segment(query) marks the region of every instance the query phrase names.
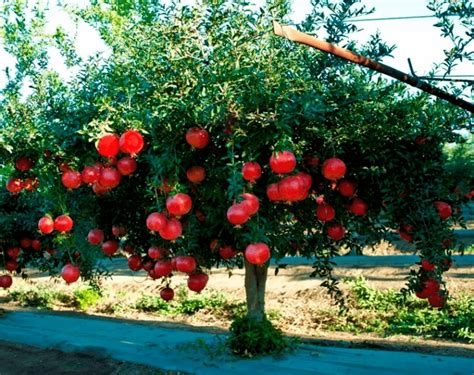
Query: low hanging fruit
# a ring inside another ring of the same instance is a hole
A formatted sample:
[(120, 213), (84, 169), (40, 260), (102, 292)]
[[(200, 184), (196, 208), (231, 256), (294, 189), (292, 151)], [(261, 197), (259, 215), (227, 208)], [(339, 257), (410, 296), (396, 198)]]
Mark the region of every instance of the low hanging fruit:
[(261, 177), (262, 172), (261, 167), (257, 162), (247, 162), (243, 164), (242, 169), (242, 173), (243, 177), (245, 180), (253, 183), (254, 182)]
[(65, 233), (71, 231), (73, 227), (74, 223), (72, 219), (69, 215), (59, 215), (54, 221), (54, 229), (59, 232), (61, 233)]
[(226, 246), (219, 248), (219, 252), (220, 256), (224, 259), (229, 259), (237, 255), (237, 252), (231, 247), (233, 246)]
[(24, 156), (20, 157), (15, 161), (15, 168), (20, 171), (24, 172), (28, 171), (33, 167), (33, 163), (32, 160)]
[(12, 286), (13, 280), (11, 276), (9, 275), (3, 275), (1, 276), (0, 277), (0, 288), (2, 288), (6, 289)]
[(349, 206), (349, 211), (354, 214), (358, 216), (363, 216), (367, 214), (368, 210), (368, 205), (366, 202), (359, 198), (354, 198)]
[(119, 147), (121, 152), (130, 154), (131, 155), (135, 155), (141, 152), (144, 146), (144, 141), (143, 137), (139, 131), (135, 130), (131, 130), (124, 132), (121, 136), (119, 140)]
[(129, 257), (127, 261), (129, 269), (133, 271), (138, 271), (142, 268), (142, 264), (141, 257), (138, 255), (131, 255), (133, 256)]
[(206, 147), (209, 143), (209, 133), (204, 129), (196, 127), (193, 127), (189, 129), (188, 130), (185, 137), (187, 143), (191, 145), (193, 147), (197, 149), (202, 149)]
[(197, 273), (199, 274), (194, 274), (190, 275), (187, 281), (187, 285), (189, 289), (195, 292), (200, 292), (204, 289), (207, 284), (209, 277), (207, 274), (201, 273)]
[(205, 168), (201, 166), (193, 166), (187, 170), (186, 174), (189, 181), (195, 184), (198, 184), (204, 181), (206, 174)]
[(155, 246), (153, 246), (149, 248), (147, 252), (148, 256), (152, 259), (159, 259), (163, 257), (165, 252), (165, 249)]
[(91, 185), (95, 183), (99, 180), (100, 176), (101, 169), (96, 166), (85, 166), (81, 174), (82, 182), (86, 184)]
[(190, 256), (179, 256), (175, 257), (175, 267), (177, 271), (185, 273), (189, 273), (193, 272), (196, 268), (197, 267), (197, 263), (194, 257)]
[(117, 161), (117, 166), (116, 164), (117, 169), (121, 175), (126, 176), (128, 176), (132, 174), (136, 171), (137, 167), (137, 163), (135, 159), (131, 157), (123, 157)]
[(249, 193), (245, 193), (240, 196), (245, 199), (239, 204), (242, 206), (246, 209), (249, 215), (251, 216), (257, 213), (259, 209), (259, 201), (257, 197), (253, 194)]
[(165, 214), (157, 212), (154, 212), (149, 215), (148, 216), (146, 220), (146, 225), (149, 230), (157, 232), (163, 229), (166, 225), (168, 221), (168, 220)]
[(107, 240), (109, 241), (103, 242), (102, 247), (102, 251), (105, 255), (110, 256), (114, 255), (118, 250), (119, 248), (119, 242), (115, 240)]
[(119, 171), (116, 169), (112, 167), (107, 167), (102, 169), (98, 183), (103, 187), (108, 189), (112, 189), (116, 187), (120, 184), (121, 179), (121, 175)]
[(176, 219), (172, 218), (173, 219), (168, 220), (166, 224), (159, 232), (160, 235), (163, 239), (173, 241), (180, 237), (182, 233), (182, 225), (180, 221)]
[(249, 220), (250, 216), (248, 211), (246, 207), (240, 204), (233, 204), (227, 211), (227, 218), (230, 223), (237, 226), (237, 225), (241, 225), (245, 223)]
[(328, 225), (327, 232), (328, 236), (335, 241), (338, 241), (344, 238), (346, 231), (343, 225), (339, 224), (333, 224), (329, 226)]
[(80, 275), (80, 268), (71, 264), (66, 264), (63, 268), (61, 272), (61, 277), (69, 284), (75, 282), (79, 279)]
[(296, 159), (294, 154), (290, 151), (281, 151), (272, 155), (269, 162), (271, 170), (275, 173), (280, 174), (284, 174), (292, 172), (296, 166)]
[(68, 170), (62, 174), (61, 180), (62, 184), (68, 189), (76, 189), (80, 187), (82, 183), (82, 178), (81, 173), (78, 172), (73, 170)]
[(284, 178), (278, 183), (278, 187), (281, 199), (281, 200), (289, 202), (293, 202), (301, 200), (305, 197), (306, 190), (303, 179), (296, 176), (289, 176)]
[(174, 292), (172, 288), (168, 287), (164, 288), (160, 291), (160, 297), (165, 301), (171, 301), (174, 297)]
[(452, 214), (452, 210), (451, 206), (447, 203), (442, 201), (435, 201), (433, 204), (438, 212), (438, 214), (441, 219), (441, 220), (445, 220), (449, 218)]
[(325, 178), (332, 181), (341, 179), (346, 174), (347, 168), (345, 164), (341, 159), (335, 158), (330, 158), (325, 161), (322, 166), (322, 173)]
[(274, 201), (277, 202), (282, 200), (282, 197), (279, 190), (279, 186), (277, 183), (273, 183), (269, 185), (268, 184), (266, 191), (267, 196), (270, 201)]
[(421, 267), (426, 271), (433, 271), (435, 269), (435, 265), (431, 263), (426, 259), (422, 259), (421, 262)]
[(94, 245), (98, 245), (102, 243), (104, 239), (104, 232), (100, 229), (91, 229), (88, 234), (87, 239), (90, 244)]
[(166, 201), (166, 207), (170, 215), (173, 215), (179, 217), (189, 213), (192, 207), (192, 200), (190, 196), (183, 193), (179, 193), (172, 197), (168, 197)]
[(326, 204), (322, 204), (317, 207), (316, 211), (316, 215), (319, 220), (324, 222), (333, 220), (335, 217), (335, 209), (330, 205)]
[(23, 189), (23, 185), (21, 179), (17, 178), (12, 178), (8, 180), (6, 184), (6, 188), (10, 193), (15, 194), (16, 194), (22, 191)]
[(264, 243), (256, 243), (254, 244), (249, 244), (246, 248), (245, 253), (245, 257), (249, 263), (259, 266), (261, 266), (267, 262), (270, 258), (270, 250), (268, 246)]
[(45, 216), (41, 218), (38, 223), (38, 227), (39, 231), (43, 234), (49, 234), (53, 232), (54, 230), (54, 223), (53, 219), (49, 216)]
[(120, 138), (115, 134), (106, 134), (99, 139), (97, 146), (97, 150), (100, 155), (104, 157), (109, 157), (107, 158), (115, 157), (119, 153), (120, 149)]
[(356, 185), (354, 182), (344, 179), (339, 182), (338, 186), (338, 190), (341, 195), (345, 197), (352, 197), (355, 193), (356, 189)]
[(158, 261), (155, 263), (154, 270), (155, 275), (158, 279), (160, 277), (165, 277), (170, 275), (173, 269), (173, 267), (170, 261)]

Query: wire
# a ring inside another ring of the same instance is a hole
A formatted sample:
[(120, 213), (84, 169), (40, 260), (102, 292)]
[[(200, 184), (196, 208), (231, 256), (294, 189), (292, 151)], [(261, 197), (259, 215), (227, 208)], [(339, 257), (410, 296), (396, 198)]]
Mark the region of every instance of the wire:
[[(362, 22), (379, 21), (400, 20), (416, 19), (437, 18), (435, 15), (421, 15), (417, 16), (408, 16), (390, 17), (370, 18), (357, 19), (359, 18), (352, 19), (348, 19), (347, 22)], [(448, 17), (457, 17), (457, 15), (448, 15)]]

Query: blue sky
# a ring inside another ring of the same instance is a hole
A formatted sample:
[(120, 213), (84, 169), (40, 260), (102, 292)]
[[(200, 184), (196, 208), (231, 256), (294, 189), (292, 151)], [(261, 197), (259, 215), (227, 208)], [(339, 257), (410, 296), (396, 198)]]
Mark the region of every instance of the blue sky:
[[(397, 45), (393, 58), (387, 58), (384, 62), (400, 70), (408, 72), (407, 58), (411, 58), (418, 75), (426, 74), (431, 68), (435, 62), (441, 62), (443, 58), (443, 49), (448, 48), (450, 44), (439, 36), (439, 30), (433, 26), (434, 18), (427, 19), (383, 21), (375, 22), (361, 22), (356, 24), (364, 30), (354, 35), (357, 40), (364, 41), (377, 30), (381, 31), (382, 39), (391, 44)], [(48, 30), (52, 31), (59, 25), (73, 33), (77, 33), (77, 41), (76, 46), (80, 55), (85, 58), (99, 51), (107, 54), (107, 48), (100, 39), (97, 32), (84, 23), (79, 24), (77, 31), (65, 12), (53, 9), (49, 17)], [(426, 15), (431, 13), (426, 9), (427, 0), (362, 0), (361, 3), (376, 8), (376, 12), (371, 16), (375, 18), (388, 17)], [(296, 21), (300, 21), (310, 9), (310, 0), (293, 0), (293, 16)], [(62, 58), (56, 50), (51, 49), (50, 53), (53, 65), (65, 79), (71, 75), (62, 62)], [(6, 66), (14, 67), (14, 60), (3, 51), (0, 43), (0, 86), (4, 79), (4, 70)], [(463, 64), (453, 73), (458, 74), (474, 74), (473, 64)], [(68, 0), (77, 3), (85, 2), (80, 0)], [(184, 0), (184, 2), (191, 3), (195, 0)], [(254, 3), (263, 3), (263, 0), (258, 0)]]

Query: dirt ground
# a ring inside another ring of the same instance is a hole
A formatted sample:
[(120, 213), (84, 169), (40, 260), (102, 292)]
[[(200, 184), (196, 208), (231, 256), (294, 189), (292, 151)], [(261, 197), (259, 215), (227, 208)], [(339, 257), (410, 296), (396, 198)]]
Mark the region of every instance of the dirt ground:
[[(299, 336), (319, 344), (333, 344), (354, 347), (372, 347), (393, 350), (408, 350), (434, 354), (459, 355), (474, 357), (473, 345), (438, 340), (428, 340), (411, 336), (393, 336), (385, 338), (370, 334), (354, 334), (321, 330), (321, 321), (315, 318), (315, 311), (332, 307), (332, 302), (325, 289), (320, 286), (321, 280), (308, 277), (312, 270), (310, 266), (294, 266), (287, 269), (281, 269), (278, 275), (274, 276), (274, 269), (270, 269), (266, 296), (267, 310), (276, 312), (280, 318), (276, 319), (276, 323), (286, 334)], [(147, 324), (176, 325), (183, 324), (194, 326), (204, 330), (228, 329), (229, 317), (212, 315), (202, 310), (193, 315), (181, 315), (176, 317), (160, 316), (128, 309), (111, 312), (111, 305), (133, 303), (143, 294), (159, 294), (160, 283), (146, 278), (143, 272), (133, 273), (127, 269), (119, 269), (113, 278), (104, 280), (104, 287), (107, 292), (106, 297), (94, 311), (87, 312), (96, 315), (103, 315), (143, 322)], [(410, 268), (390, 267), (374, 267), (368, 268), (342, 267), (335, 270), (335, 275), (340, 279), (364, 276), (370, 286), (382, 289), (390, 288), (399, 289), (403, 287)], [(244, 300), (244, 270), (234, 270), (231, 278), (225, 269), (213, 269), (209, 280), (208, 289), (225, 293), (229, 300)], [(474, 294), (474, 267), (454, 267), (446, 275), (447, 285), (453, 296), (462, 293)], [(68, 286), (62, 282), (42, 275), (36, 275), (30, 280), (15, 279), (15, 286), (31, 284), (49, 284), (54, 283), (60, 291), (78, 287), (78, 285)], [(173, 286), (185, 283), (185, 277), (177, 275), (173, 279)], [(20, 309), (16, 304), (10, 303), (4, 306), (8, 309)], [(102, 372), (118, 374), (134, 372), (121, 372), (120, 365), (115, 372)], [(6, 292), (0, 290), (0, 301), (5, 300)], [(0, 365), (0, 375), (8, 374), (4, 370)], [(86, 360), (81, 357), (70, 359), (79, 361)], [(43, 354), (52, 357), (54, 352)], [(342, 283), (342, 289), (348, 288)], [(38, 373), (55, 373), (39, 371)], [(62, 364), (62, 368), (68, 368)]]
[(156, 369), (140, 365), (127, 363), (113, 360), (109, 358), (99, 358), (91, 355), (79, 353), (64, 353), (54, 349), (46, 350), (24, 345), (14, 344), (0, 341), (0, 375), (81, 375), (85, 374), (102, 375), (138, 375), (177, 374), (172, 372), (161, 372)]

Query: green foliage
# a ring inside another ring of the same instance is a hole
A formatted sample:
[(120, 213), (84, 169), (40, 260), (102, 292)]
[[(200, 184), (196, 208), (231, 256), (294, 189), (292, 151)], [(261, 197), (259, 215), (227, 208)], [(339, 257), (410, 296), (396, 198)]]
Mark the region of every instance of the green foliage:
[(234, 320), (230, 327), (230, 335), (228, 339), (228, 344), (233, 354), (240, 357), (250, 358), (262, 355), (278, 355), (294, 348), (296, 342), (293, 340), (284, 336), (280, 330), (275, 327), (269, 320), (265, 318), (261, 321), (257, 321), (245, 316)]
[(222, 314), (226, 311), (232, 311), (236, 308), (234, 302), (229, 302), (223, 294), (216, 292), (196, 294), (191, 295), (183, 288), (179, 288), (176, 294), (175, 299), (170, 302), (163, 301), (160, 296), (154, 295), (142, 295), (136, 303), (134, 307), (140, 311), (174, 316), (179, 315), (192, 315), (201, 310), (205, 310), (213, 314)]
[(458, 341), (462, 341), (470, 343), (474, 342), (474, 296), (464, 295), (454, 298), (450, 298), (446, 308), (439, 310), (432, 310), (426, 301), (418, 299), (412, 296), (406, 297), (394, 290), (386, 290), (382, 291), (369, 286), (364, 278), (360, 277), (350, 282), (351, 288), (350, 298), (351, 308), (343, 316), (332, 310), (315, 312), (320, 315), (318, 319), (323, 320), (323, 327), (333, 330), (360, 333), (374, 332), (386, 336), (403, 334), (431, 338), (439, 338)]
[(24, 307), (34, 307), (40, 309), (52, 309), (55, 304), (59, 302), (68, 304), (71, 303), (71, 296), (56, 290), (49, 286), (43, 286), (39, 285), (28, 288), (16, 288), (9, 291), (9, 298)]
[(96, 290), (97, 289), (91, 288), (85, 288), (79, 289), (74, 291), (73, 295), (74, 297), (74, 301), (77, 305), (80, 310), (87, 310), (92, 307), (96, 306), (102, 297), (101, 293)]

